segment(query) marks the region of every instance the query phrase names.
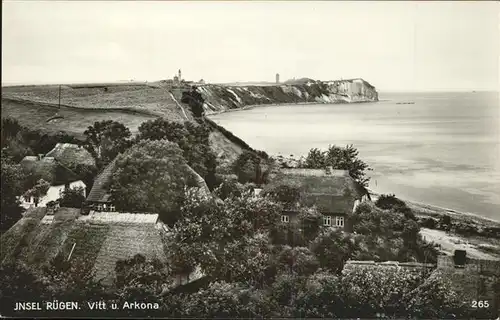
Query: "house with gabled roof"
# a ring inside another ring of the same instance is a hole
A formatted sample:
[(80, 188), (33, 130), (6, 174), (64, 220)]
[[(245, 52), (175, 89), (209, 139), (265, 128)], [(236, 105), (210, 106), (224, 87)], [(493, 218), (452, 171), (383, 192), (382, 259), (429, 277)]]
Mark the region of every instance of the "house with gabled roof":
[(86, 185), (83, 181), (79, 179), (77, 175), (67, 167), (53, 157), (45, 157), (42, 155), (37, 156), (27, 156), (21, 160), (20, 164), (24, 171), (37, 179), (35, 180), (42, 179), (51, 184), (46, 195), (40, 199), (36, 199), (30, 195), (30, 197), (20, 196), (21, 206), (27, 209), (28, 208), (38, 206), (45, 207), (49, 202), (58, 200), (62, 195), (63, 191), (67, 189), (79, 188), (83, 188), (83, 196), (86, 196)]
[[(172, 240), (171, 233), (167, 226), (158, 219), (158, 214), (113, 212), (92, 213), (88, 215), (81, 215), (79, 209), (73, 208), (61, 208), (52, 215), (48, 215), (46, 208), (32, 208), (13, 226), (1, 236), (0, 257), (0, 263), (14, 262), (22, 262), (35, 269), (40, 269), (55, 259), (60, 258), (78, 267), (74, 272), (82, 272), (82, 276), (92, 272), (95, 281), (100, 281), (107, 286), (112, 286), (116, 275), (115, 269), (117, 261), (132, 258), (138, 253), (149, 259), (158, 259), (164, 263), (169, 264), (169, 247)], [(190, 283), (198, 280), (204, 276), (199, 267), (192, 271), (179, 272), (173, 275), (173, 279), (165, 279), (166, 290)]]
[(296, 188), (300, 193), (296, 202), (284, 204), (284, 210), (281, 219), (285, 223), (296, 220), (299, 207), (315, 207), (323, 216), (323, 222), (324, 226), (335, 227), (350, 231), (351, 227), (349, 220), (350, 214), (354, 212), (356, 208), (361, 202), (370, 200), (370, 196), (367, 190), (350, 176), (348, 170), (318, 169), (290, 168), (292, 169), (282, 169), (278, 172), (271, 175), (269, 184), (264, 188), (264, 192), (271, 190), (279, 186), (288, 186)]
[(111, 195), (109, 191), (109, 185), (111, 181), (111, 177), (113, 172), (115, 168), (117, 158), (116, 158), (108, 164), (101, 172), (96, 178), (86, 200), (86, 206), (92, 210), (101, 211), (115, 211), (115, 206), (111, 200)]
[(82, 146), (76, 144), (68, 143), (57, 143), (54, 148), (45, 155), (47, 157), (53, 157), (61, 163), (69, 168), (73, 168), (79, 165), (95, 166), (95, 160), (89, 152)]
[[(86, 200), (85, 206), (91, 210), (104, 212), (111, 211), (115, 211), (116, 207), (112, 200), (110, 189), (111, 178), (114, 170), (115, 170), (117, 158), (116, 158), (108, 164), (96, 178)], [(211, 193), (204, 179), (195, 171), (190, 166), (186, 165), (186, 172), (189, 177), (189, 185), (196, 186), (201, 189), (204, 194), (211, 197)]]

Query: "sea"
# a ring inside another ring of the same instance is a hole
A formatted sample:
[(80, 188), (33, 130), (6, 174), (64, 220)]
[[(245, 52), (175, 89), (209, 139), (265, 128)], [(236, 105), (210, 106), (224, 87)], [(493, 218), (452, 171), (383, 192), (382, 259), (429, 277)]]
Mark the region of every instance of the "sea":
[(399, 93), (379, 92), (379, 102), (352, 104), (334, 104), (284, 105), (261, 106), (234, 112), (226, 112), (209, 117), (247, 142), (253, 148), (263, 150), (272, 155), (291, 156), (297, 158), (308, 153), (311, 148), (325, 149), (330, 145), (344, 146), (351, 144), (359, 150), (359, 157), (371, 166), (369, 188), (378, 193), (393, 194), (400, 198), (473, 214), (500, 221), (500, 108), (498, 92), (451, 92)]

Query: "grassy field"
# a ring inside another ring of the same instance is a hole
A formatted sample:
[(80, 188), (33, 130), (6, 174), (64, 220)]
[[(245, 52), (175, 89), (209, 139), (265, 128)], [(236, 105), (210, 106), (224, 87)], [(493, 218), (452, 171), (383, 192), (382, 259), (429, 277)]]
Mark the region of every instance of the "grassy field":
[[(85, 129), (96, 121), (107, 120), (114, 120), (122, 122), (134, 132), (142, 122), (159, 117), (164, 117), (172, 121), (182, 121), (186, 120), (180, 108), (167, 88), (156, 88), (143, 84), (98, 84), (94, 85), (65, 85), (61, 87), (61, 108), (59, 108), (59, 86), (36, 86), (2, 87), (2, 117), (12, 117), (17, 119), (21, 124), (48, 132), (62, 131), (75, 135), (81, 135)], [(179, 96), (179, 93), (174, 91), (174, 95)]]
[[(189, 107), (180, 105), (183, 88), (172, 88), (152, 83), (126, 83), (124, 84), (93, 84), (61, 85), (61, 105), (59, 109), (59, 85), (19, 86), (2, 87), (2, 117), (11, 117), (17, 119), (21, 125), (49, 133), (64, 132), (81, 139), (85, 130), (96, 121), (113, 120), (121, 122), (135, 134), (141, 123), (161, 116), (171, 121), (179, 121), (194, 120)], [(214, 149), (217, 153), (233, 159), (242, 149), (218, 132), (213, 131), (210, 138)]]
[[(29, 128), (42, 130), (43, 132), (54, 133), (62, 131), (80, 138), (82, 137), (85, 130), (96, 121), (109, 120), (115, 120), (121, 122), (129, 128), (132, 132), (136, 132), (139, 126), (143, 122), (156, 118), (155, 116), (138, 113), (118, 111), (83, 109), (62, 107), (61, 109), (34, 103), (18, 102), (6, 99), (2, 99), (2, 117), (11, 117), (18, 120), (20, 124)], [(56, 115), (61, 118), (50, 120)]]

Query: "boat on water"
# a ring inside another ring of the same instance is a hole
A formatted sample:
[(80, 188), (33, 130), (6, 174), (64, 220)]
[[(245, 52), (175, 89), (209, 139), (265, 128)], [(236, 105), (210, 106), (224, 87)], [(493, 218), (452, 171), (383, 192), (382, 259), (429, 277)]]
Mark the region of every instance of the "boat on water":
[(415, 104), (415, 102), (398, 102), (395, 104)]

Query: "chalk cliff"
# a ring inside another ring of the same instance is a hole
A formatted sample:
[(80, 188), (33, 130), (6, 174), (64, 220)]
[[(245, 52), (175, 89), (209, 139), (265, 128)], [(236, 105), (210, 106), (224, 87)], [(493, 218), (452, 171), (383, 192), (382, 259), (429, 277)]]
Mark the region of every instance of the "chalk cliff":
[(270, 85), (202, 85), (197, 87), (197, 91), (201, 94), (205, 101), (204, 106), (205, 113), (208, 114), (246, 107), (251, 105), (268, 104), (318, 103), (348, 103), (369, 102), (378, 101), (378, 94), (374, 86), (362, 79), (350, 79), (348, 80), (320, 81), (308, 80), (302, 83), (298, 82), (282, 84)]

